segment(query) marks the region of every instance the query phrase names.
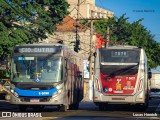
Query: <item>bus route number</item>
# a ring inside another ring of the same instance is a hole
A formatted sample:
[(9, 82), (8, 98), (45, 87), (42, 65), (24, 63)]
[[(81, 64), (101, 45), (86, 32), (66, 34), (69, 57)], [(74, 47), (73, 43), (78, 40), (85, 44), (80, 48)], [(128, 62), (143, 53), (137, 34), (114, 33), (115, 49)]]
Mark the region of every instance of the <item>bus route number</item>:
[(49, 95), (49, 92), (39, 92), (39, 95)]
[(127, 57), (128, 56), (127, 51), (116, 51), (112, 52), (112, 57)]

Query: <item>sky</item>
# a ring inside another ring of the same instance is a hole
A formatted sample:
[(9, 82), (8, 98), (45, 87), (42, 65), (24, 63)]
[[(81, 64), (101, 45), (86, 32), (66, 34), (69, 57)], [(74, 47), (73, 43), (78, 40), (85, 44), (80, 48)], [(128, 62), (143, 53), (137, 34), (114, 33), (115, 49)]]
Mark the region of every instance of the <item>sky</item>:
[(126, 17), (129, 17), (129, 19), (128, 21), (132, 23), (133, 22), (138, 20), (142, 18), (144, 18), (145, 19), (141, 22), (143, 26), (144, 26), (150, 31), (152, 35), (155, 35), (154, 39), (158, 42), (160, 42), (160, 0), (95, 0), (96, 2), (96, 6), (109, 10), (113, 12), (115, 16), (119, 17), (123, 14), (126, 13)]
[[(114, 12), (114, 16), (119, 17), (123, 14), (126, 13), (126, 17), (129, 17), (128, 21), (131, 23), (138, 20), (142, 18), (144, 18), (145, 19), (141, 22), (143, 26), (144, 26), (150, 31), (152, 35), (155, 35), (154, 40), (157, 40), (155, 41), (160, 42), (160, 0), (95, 0), (96, 2), (96, 6), (97, 6), (104, 9), (109, 10), (113, 12)], [(152, 73), (160, 73), (160, 67), (159, 65), (156, 69), (152, 69)]]

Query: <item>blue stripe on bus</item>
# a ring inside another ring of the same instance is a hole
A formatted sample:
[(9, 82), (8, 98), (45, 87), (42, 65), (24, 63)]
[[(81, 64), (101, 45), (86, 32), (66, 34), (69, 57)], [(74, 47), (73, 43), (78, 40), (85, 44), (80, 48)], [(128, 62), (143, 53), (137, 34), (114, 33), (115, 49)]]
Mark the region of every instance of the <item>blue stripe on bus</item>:
[(31, 96), (38, 97), (45, 96), (43, 97), (48, 96), (52, 96), (53, 93), (57, 91), (57, 88), (55, 88), (48, 90), (23, 90), (15, 87), (14, 90), (14, 91), (18, 93), (19, 96)]

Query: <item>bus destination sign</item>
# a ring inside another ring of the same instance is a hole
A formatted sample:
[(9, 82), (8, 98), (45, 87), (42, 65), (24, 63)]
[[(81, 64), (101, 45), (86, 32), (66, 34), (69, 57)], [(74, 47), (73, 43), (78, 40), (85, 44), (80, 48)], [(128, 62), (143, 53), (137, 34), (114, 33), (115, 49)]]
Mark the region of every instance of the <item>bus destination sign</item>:
[(128, 52), (126, 51), (112, 51), (112, 57), (128, 57)]
[(55, 46), (57, 47), (16, 47), (14, 50), (15, 53), (18, 53), (16, 52), (21, 53), (55, 53), (59, 52), (60, 48), (61, 47)]

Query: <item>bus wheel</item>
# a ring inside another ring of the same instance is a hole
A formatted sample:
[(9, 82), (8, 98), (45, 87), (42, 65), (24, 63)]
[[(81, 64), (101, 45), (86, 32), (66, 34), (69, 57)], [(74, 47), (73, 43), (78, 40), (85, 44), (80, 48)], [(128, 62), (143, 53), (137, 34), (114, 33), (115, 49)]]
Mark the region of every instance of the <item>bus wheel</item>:
[(69, 109), (72, 110), (74, 109), (74, 104), (70, 104), (72, 105), (69, 105)]
[(69, 109), (72, 110), (78, 110), (79, 106), (79, 103), (75, 103), (70, 105), (69, 104)]
[(104, 111), (105, 109), (105, 104), (99, 104), (99, 109), (100, 111)]
[(74, 109), (77, 110), (78, 110), (79, 107), (79, 103), (75, 103), (77, 104), (74, 104)]
[(75, 103), (75, 104), (70, 105), (70, 109), (73, 110), (78, 110), (79, 108), (79, 103)]
[(141, 107), (143, 111), (147, 111), (146, 110), (148, 107), (148, 102), (144, 103)]
[(5, 98), (8, 102), (10, 99), (10, 94), (6, 94), (5, 97)]
[(19, 110), (22, 111), (26, 111), (27, 110), (27, 106), (25, 105), (19, 105)]
[(67, 110), (67, 106), (65, 105), (63, 105), (59, 107), (59, 111), (64, 112), (68, 111)]
[(145, 112), (148, 106), (147, 102), (145, 105), (145, 103), (143, 104), (139, 104), (135, 105), (134, 111), (135, 110), (139, 112)]
[(32, 109), (39, 111), (43, 111), (45, 107), (46, 106), (40, 105), (42, 106), (32, 106)]

